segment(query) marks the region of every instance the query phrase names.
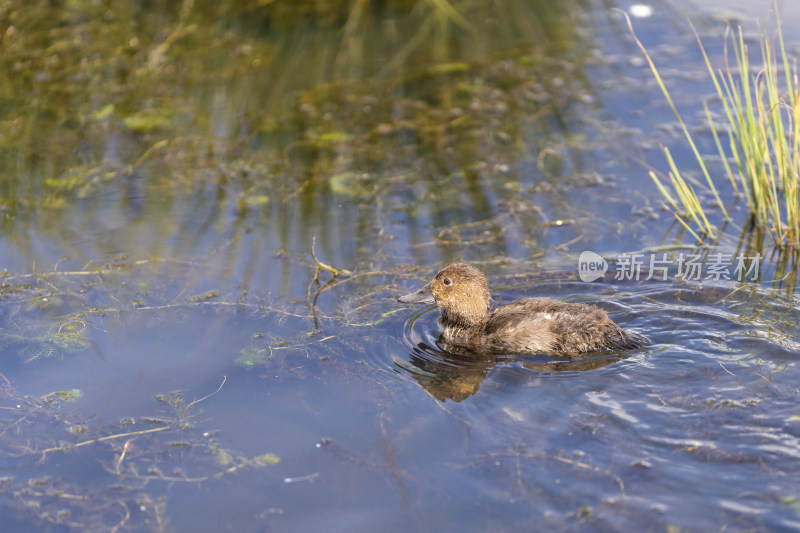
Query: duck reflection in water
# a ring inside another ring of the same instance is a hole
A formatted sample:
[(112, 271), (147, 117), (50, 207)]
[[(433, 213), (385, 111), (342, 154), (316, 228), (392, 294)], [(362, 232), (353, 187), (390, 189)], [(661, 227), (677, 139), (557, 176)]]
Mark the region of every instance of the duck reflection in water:
[(554, 360), (546, 355), (540, 355), (525, 357), (473, 353), (462, 349), (460, 353), (444, 352), (420, 342), (413, 350), (409, 362), (398, 359), (394, 360), (395, 364), (408, 371), (421, 386), (434, 397), (443, 402), (448, 399), (459, 402), (478, 392), (479, 388), (492, 369), (499, 364), (518, 365), (526, 369), (542, 372), (584, 371), (601, 368), (625, 358), (626, 353), (595, 353), (579, 359), (568, 359)]
[[(644, 347), (648, 342), (647, 338), (635, 332), (624, 330), (612, 321), (604, 311), (594, 306), (577, 303), (569, 303), (543, 298), (527, 298), (490, 310), (490, 295), (487, 281), (483, 273), (471, 265), (456, 263), (441, 269), (431, 282), (421, 288), (398, 299), (402, 303), (436, 304), (441, 309), (443, 330), (437, 345), (465, 363), (451, 368), (462, 376), (458, 380), (467, 396), (475, 392), (485, 376), (498, 360), (497, 355), (523, 355), (544, 354), (568, 359), (592, 357), (579, 361), (563, 361), (523, 362), (526, 368), (548, 371), (567, 370), (584, 370), (607, 365), (621, 357), (619, 353)], [(443, 380), (452, 381), (453, 375), (448, 378), (442, 376)], [(607, 357), (596, 358), (603, 351)], [(418, 367), (425, 373), (430, 373), (423, 367)]]

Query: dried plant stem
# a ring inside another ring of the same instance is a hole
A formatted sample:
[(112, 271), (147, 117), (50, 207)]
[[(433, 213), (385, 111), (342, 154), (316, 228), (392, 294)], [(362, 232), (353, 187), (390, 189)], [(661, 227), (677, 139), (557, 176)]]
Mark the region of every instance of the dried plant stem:
[(316, 233), (312, 237), (311, 255), (313, 259), (316, 264), (316, 270), (315, 268), (314, 279), (315, 283), (318, 280), (319, 270), (323, 269), (332, 273), (335, 278), (340, 275), (345, 276), (349, 276), (353, 273), (351, 271), (342, 269), (337, 269), (318, 260), (315, 250), (316, 238)]

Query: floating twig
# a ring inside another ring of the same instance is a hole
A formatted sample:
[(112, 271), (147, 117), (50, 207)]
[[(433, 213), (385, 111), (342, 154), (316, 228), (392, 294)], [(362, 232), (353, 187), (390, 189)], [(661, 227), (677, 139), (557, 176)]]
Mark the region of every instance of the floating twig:
[(222, 381), (217, 390), (199, 399), (194, 400), (187, 405), (185, 409), (187, 410), (194, 405), (205, 400), (221, 391), (228, 377), (224, 375)]

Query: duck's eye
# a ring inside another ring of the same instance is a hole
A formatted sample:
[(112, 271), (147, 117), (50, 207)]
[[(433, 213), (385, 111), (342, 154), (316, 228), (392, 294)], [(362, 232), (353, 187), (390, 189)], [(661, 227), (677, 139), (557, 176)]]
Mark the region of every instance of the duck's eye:
[(443, 280), (444, 285), (448, 286), (452, 285), (452, 281), (450, 278), (446, 277)]

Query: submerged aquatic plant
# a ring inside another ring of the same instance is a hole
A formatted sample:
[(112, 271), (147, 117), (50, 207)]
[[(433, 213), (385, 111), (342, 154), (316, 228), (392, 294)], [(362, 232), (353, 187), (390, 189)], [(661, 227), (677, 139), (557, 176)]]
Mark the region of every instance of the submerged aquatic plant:
[[(778, 52), (771, 38), (762, 32), (761, 49), (763, 67), (754, 74), (750, 74), (751, 66), (748, 47), (745, 43), (741, 26), (737, 32), (726, 31), (725, 69), (714, 69), (696, 29), (692, 26), (718, 97), (723, 107), (728, 136), (727, 149), (707, 103), (703, 103), (705, 114), (727, 177), (736, 193), (742, 190), (747, 202), (751, 226), (757, 230), (770, 232), (776, 245), (800, 249), (800, 193), (797, 186), (800, 173), (800, 89), (796, 62), (791, 63), (786, 53), (780, 19), (776, 13)], [(695, 190), (701, 183), (682, 173), (677, 167), (668, 149), (663, 147), (669, 167), (669, 184), (665, 185), (653, 171), (649, 174), (675, 212), (677, 218), (698, 240), (702, 240), (690, 223), (712, 239), (719, 238), (719, 233), (710, 222)], [(652, 59), (643, 45), (636, 37), (629, 18), (628, 27), (646, 58), (659, 86), (676, 116), (701, 169), (708, 187), (727, 222), (730, 216), (721, 201), (714, 181), (685, 123), (681, 117)], [(729, 38), (736, 63), (735, 68), (728, 64), (727, 42)]]

